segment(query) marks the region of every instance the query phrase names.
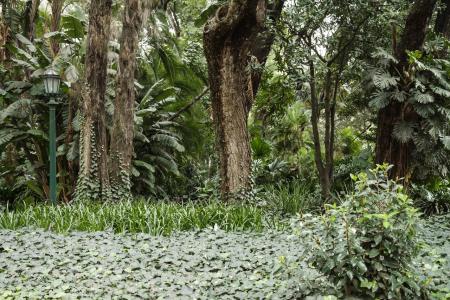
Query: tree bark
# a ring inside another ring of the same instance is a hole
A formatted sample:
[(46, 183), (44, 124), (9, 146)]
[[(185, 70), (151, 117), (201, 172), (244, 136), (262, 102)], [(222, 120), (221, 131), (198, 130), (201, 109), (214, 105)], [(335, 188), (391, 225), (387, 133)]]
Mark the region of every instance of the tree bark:
[(445, 0), (441, 2), (445, 6), (438, 12), (434, 29), (436, 33), (441, 33), (444, 37), (449, 38), (450, 36), (450, 0)]
[[(213, 18), (209, 20), (204, 29), (204, 46), (208, 67), (209, 82), (211, 91), (213, 118), (215, 125), (220, 164), (221, 192), (223, 198), (228, 199), (235, 196), (239, 193), (251, 188), (251, 152), (247, 125), (248, 117), (259, 82), (261, 74), (256, 74), (251, 69), (251, 63), (255, 58), (260, 65), (264, 65), (273, 42), (273, 38), (267, 42), (257, 44), (262, 34), (266, 33), (267, 29), (264, 25), (267, 10), (265, 0), (231, 0), (229, 3), (219, 8)], [(281, 11), (282, 4), (279, 9)]]
[(31, 41), (33, 41), (35, 36), (36, 20), (39, 14), (39, 10), (40, 0), (27, 0), (24, 15), (24, 36), (28, 38)]
[[(52, 0), (51, 4), (52, 16), (50, 29), (53, 32), (59, 31), (59, 29), (61, 18), (62, 11), (64, 3), (64, 0)], [(56, 39), (52, 38), (51, 41), (51, 47), (54, 58), (58, 53), (60, 48), (59, 43)]]
[(91, 0), (89, 16), (89, 24), (85, 70), (85, 85), (82, 92), (83, 103), (82, 106), (83, 120), (80, 135), (80, 170), (76, 193), (76, 200), (87, 199), (109, 199), (110, 195), (110, 188), (107, 151), (108, 147), (108, 142), (106, 124), (105, 99), (105, 95), (107, 80), (107, 62), (108, 42), (110, 31), (110, 25), (112, 9), (112, 0)]
[(125, 6), (123, 16), (123, 26), (120, 41), (119, 68), (113, 123), (113, 127), (111, 136), (110, 157), (110, 177), (112, 185), (113, 197), (118, 200), (131, 198), (131, 186), (130, 179), (132, 155), (133, 155), (134, 119), (135, 92), (134, 83), (136, 64), (136, 54), (139, 34), (142, 24), (142, 6), (140, 0), (127, 0)]
[[(387, 163), (394, 166), (390, 172), (390, 177), (394, 179), (399, 178), (405, 178), (406, 182), (410, 176), (410, 157), (414, 147), (412, 143), (403, 143), (397, 140), (393, 135), (393, 130), (396, 124), (402, 121), (411, 122), (415, 122), (419, 117), (410, 104), (391, 101), (388, 105), (379, 111), (378, 116), (378, 122), (376, 148), (376, 161), (378, 164)], [(421, 50), (425, 41), (426, 31), (433, 13), (434, 8), (436, 4), (436, 0), (417, 0), (413, 5), (407, 17), (405, 27), (400, 41), (396, 49), (396, 56), (399, 63), (392, 68), (398, 70), (403, 74), (406, 70), (408, 63), (407, 51)], [(401, 90), (406, 88), (402, 85)]]

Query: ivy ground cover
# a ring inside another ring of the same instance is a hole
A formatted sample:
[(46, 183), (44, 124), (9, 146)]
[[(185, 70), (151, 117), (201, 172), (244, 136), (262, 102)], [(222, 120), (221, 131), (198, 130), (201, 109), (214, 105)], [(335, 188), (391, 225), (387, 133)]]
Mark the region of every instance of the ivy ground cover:
[[(307, 255), (303, 246), (305, 242), (301, 235), (293, 235), (288, 232), (268, 231), (261, 233), (227, 232), (213, 229), (175, 233), (167, 237), (140, 233), (136, 234), (116, 234), (112, 231), (96, 232), (74, 232), (59, 234), (39, 229), (22, 229), (16, 230), (0, 230), (0, 299), (176, 299), (289, 299), (302, 298), (307, 294), (312, 294), (319, 284), (326, 284), (323, 277), (305, 263)], [(448, 260), (450, 245), (449, 217), (439, 217), (426, 222), (422, 234), (427, 245), (417, 263), (425, 277), (431, 278), (434, 288), (443, 292), (435, 295), (436, 299), (446, 299), (445, 290), (449, 288), (450, 266)]]
[(300, 241), (296, 236), (275, 232), (262, 234), (240, 233), (228, 233), (218, 230), (210, 230), (175, 234), (169, 237), (155, 236), (146, 234), (120, 235), (109, 232), (84, 233), (76, 232), (62, 235), (40, 230), (21, 229), (17, 231), (4, 230), (0, 232), (0, 298), (59, 298), (107, 299), (111, 298), (136, 299), (228, 299), (232, 298), (249, 299), (271, 298), (290, 299), (300, 292), (299, 278), (310, 278), (314, 272), (298, 260), (303, 255)]

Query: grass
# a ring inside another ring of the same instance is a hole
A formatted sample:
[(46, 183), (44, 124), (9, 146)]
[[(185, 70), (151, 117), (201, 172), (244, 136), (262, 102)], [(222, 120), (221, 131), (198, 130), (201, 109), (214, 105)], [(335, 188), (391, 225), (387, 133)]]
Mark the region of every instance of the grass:
[(100, 231), (111, 230), (117, 233), (135, 233), (140, 232), (155, 235), (168, 235), (175, 231), (183, 231), (201, 229), (217, 226), (221, 229), (227, 231), (253, 231), (260, 232), (265, 229), (282, 229), (287, 226), (286, 217), (312, 210), (320, 206), (317, 198), (312, 196), (311, 187), (303, 183), (293, 183), (288, 185), (267, 187), (258, 197), (261, 201), (257, 203), (224, 203), (217, 200), (211, 200), (203, 202), (193, 202), (179, 203), (164, 201), (147, 201), (143, 200), (127, 201), (114, 203), (86, 202), (54, 206), (44, 204), (24, 203), (7, 208), (2, 211), (0, 206), (0, 229), (16, 229), (26, 227), (35, 227), (62, 233), (73, 231)]
[(284, 225), (274, 217), (268, 219), (263, 209), (255, 206), (242, 204), (226, 204), (214, 201), (203, 203), (187, 203), (183, 204), (166, 202), (152, 202), (139, 200), (104, 204), (96, 202), (54, 206), (42, 204), (34, 205), (24, 204), (12, 210), (7, 209), (0, 213), (0, 229), (15, 229), (25, 227), (36, 227), (63, 233), (71, 231), (97, 231), (112, 230), (117, 233), (132, 232), (130, 233), (141, 232), (156, 235), (167, 235), (175, 231), (183, 231), (195, 229), (202, 229), (216, 226), (226, 231), (246, 230), (261, 231), (265, 228), (278, 228)]
[(288, 216), (312, 211), (322, 207), (320, 197), (316, 192), (310, 183), (300, 182), (292, 182), (294, 183), (266, 187), (266, 191), (264, 195), (264, 198), (267, 203), (267, 208), (283, 216)]

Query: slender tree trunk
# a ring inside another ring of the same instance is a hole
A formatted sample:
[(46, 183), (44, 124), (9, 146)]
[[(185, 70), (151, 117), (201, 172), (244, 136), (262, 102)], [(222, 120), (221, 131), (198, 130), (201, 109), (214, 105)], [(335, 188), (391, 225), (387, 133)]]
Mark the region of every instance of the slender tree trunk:
[[(52, 0), (51, 4), (52, 16), (50, 29), (53, 32), (59, 31), (61, 16), (64, 3), (64, 0)], [(51, 49), (53, 53), (53, 57), (54, 57), (58, 54), (59, 50), (59, 43), (57, 39), (52, 38), (51, 41)]]
[(110, 177), (112, 185), (113, 197), (118, 200), (131, 198), (131, 186), (130, 179), (132, 155), (133, 155), (134, 119), (135, 90), (134, 83), (136, 64), (136, 54), (139, 34), (142, 24), (142, 6), (140, 0), (126, 0), (123, 18), (123, 27), (120, 42), (119, 69), (113, 123), (113, 128), (111, 136), (110, 157)]
[(211, 91), (212, 105), (220, 163), (221, 192), (224, 199), (236, 196), (236, 194), (251, 188), (251, 153), (247, 123), (248, 117), (259, 82), (261, 74), (256, 74), (250, 69), (251, 57), (255, 57), (258, 63), (264, 65), (273, 40), (269, 43), (259, 43), (264, 49), (255, 47), (256, 43), (266, 31), (264, 24), (266, 15), (266, 0), (232, 0), (217, 10), (215, 17), (209, 20), (204, 29), (204, 45), (205, 53), (208, 64), (209, 82)]
[[(393, 130), (396, 124), (403, 121), (410, 122), (416, 121), (419, 117), (410, 104), (391, 101), (387, 106), (379, 111), (378, 116), (377, 141), (376, 144), (376, 163), (387, 163), (394, 166), (390, 173), (391, 178), (405, 178), (406, 182), (410, 176), (410, 157), (414, 147), (412, 143), (403, 143), (397, 140), (393, 135)], [(407, 17), (405, 28), (400, 41), (396, 48), (396, 55), (399, 62), (395, 69), (399, 70), (403, 73), (408, 66), (407, 51), (420, 50), (423, 46), (426, 34), (426, 30), (428, 26), (437, 0), (417, 0), (413, 5)], [(404, 85), (401, 89), (405, 89)]]
[(450, 36), (450, 0), (443, 0), (442, 2), (444, 5), (443, 9), (441, 9), (437, 15), (434, 31), (437, 33), (439, 33), (443, 35), (447, 38), (449, 38)]
[(108, 42), (110, 31), (110, 25), (112, 9), (112, 0), (92, 0), (90, 5), (88, 38), (85, 68), (85, 85), (82, 92), (83, 103), (82, 106), (83, 120), (80, 135), (80, 170), (76, 193), (76, 200), (89, 199), (110, 199), (110, 188), (107, 151), (108, 147), (108, 142), (106, 125), (105, 96), (107, 77), (107, 62)]
[(39, 10), (40, 0), (29, 0), (26, 2), (26, 6), (24, 14), (24, 36), (28, 38), (31, 41), (33, 41), (35, 36), (36, 20), (38, 18), (39, 14)]
[(325, 132), (324, 137), (325, 159), (322, 158), (322, 147), (319, 129), (320, 113), (319, 101), (317, 91), (316, 75), (314, 62), (310, 60), (309, 65), (311, 97), (311, 122), (313, 135), (314, 151), (314, 158), (319, 177), (319, 180), (322, 192), (322, 196), (325, 200), (330, 197), (332, 184), (333, 184), (333, 169), (334, 161), (333, 157), (334, 147), (334, 126), (335, 110), (334, 97), (332, 94), (332, 74), (331, 70), (328, 70), (324, 80), (324, 87), (321, 99), (323, 99), (325, 110)]
[(0, 63), (4, 64), (8, 59), (9, 56), (6, 47), (5, 47), (8, 42), (10, 38), (10, 29), (7, 22), (5, 17), (6, 15), (6, 10), (9, 9), (10, 3), (5, 3), (4, 1), (0, 1), (0, 2), (2, 9), (2, 15), (0, 21)]

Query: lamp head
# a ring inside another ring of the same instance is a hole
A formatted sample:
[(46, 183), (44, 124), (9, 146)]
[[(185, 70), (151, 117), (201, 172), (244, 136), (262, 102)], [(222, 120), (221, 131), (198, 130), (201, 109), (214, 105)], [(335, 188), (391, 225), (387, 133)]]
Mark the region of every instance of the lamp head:
[(51, 68), (46, 70), (42, 76), (44, 82), (45, 92), (50, 95), (55, 95), (59, 93), (61, 79), (57, 72), (53, 69)]

